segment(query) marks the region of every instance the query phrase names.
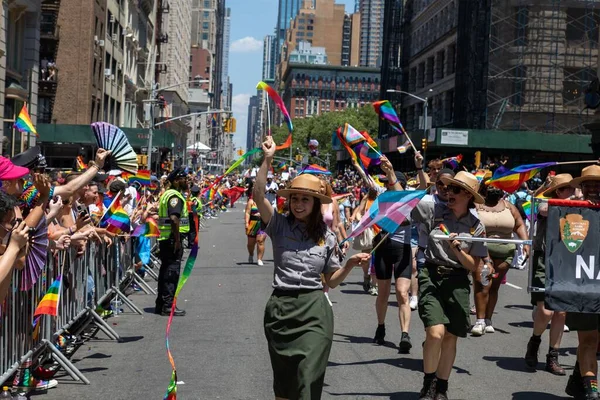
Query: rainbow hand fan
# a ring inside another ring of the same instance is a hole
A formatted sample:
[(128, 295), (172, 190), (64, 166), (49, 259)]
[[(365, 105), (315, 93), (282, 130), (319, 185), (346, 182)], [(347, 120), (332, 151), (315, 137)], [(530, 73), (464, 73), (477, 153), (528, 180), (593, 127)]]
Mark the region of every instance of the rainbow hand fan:
[(20, 290), (22, 291), (26, 291), (32, 288), (41, 274), (47, 261), (47, 249), (49, 244), (48, 235), (48, 225), (45, 217), (42, 218), (36, 227), (30, 232), (29, 239), (29, 246), (26, 258), (25, 268), (22, 271), (22, 280)]
[(130, 144), (124, 132), (117, 127), (108, 123), (102, 122), (91, 123), (92, 129), (96, 138), (99, 147), (111, 151), (111, 154), (105, 168), (107, 170), (115, 169), (113, 166), (119, 169), (129, 172), (136, 175), (138, 170), (137, 156)]

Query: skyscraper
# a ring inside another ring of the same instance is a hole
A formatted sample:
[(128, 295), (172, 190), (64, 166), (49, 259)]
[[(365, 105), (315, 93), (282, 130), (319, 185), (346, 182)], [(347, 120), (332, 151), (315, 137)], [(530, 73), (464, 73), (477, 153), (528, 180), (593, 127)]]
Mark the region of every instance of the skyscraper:
[(231, 95), (229, 89), (229, 79), (228, 75), (229, 61), (230, 35), (231, 21), (230, 15), (232, 10), (228, 7), (225, 11), (224, 22), (223, 45), (223, 59), (222, 72), (223, 92), (224, 104), (226, 105), (231, 103), (230, 99)]
[(279, 0), (278, 18), (275, 33), (276, 38), (275, 51), (275, 56), (273, 60), (273, 71), (275, 71), (275, 65), (280, 62), (281, 48), (285, 41), (286, 31), (290, 26), (291, 21), (298, 13), (305, 1), (311, 1), (314, 5), (314, 0)]
[(275, 58), (277, 41), (275, 35), (268, 35), (264, 37), (263, 54), (263, 62), (262, 79), (263, 81), (275, 79), (275, 68), (276, 62)]
[(384, 0), (362, 0), (360, 3), (361, 25), (360, 44), (360, 65), (366, 67), (381, 67), (381, 55), (383, 39), (383, 28), (385, 3)]
[(248, 109), (247, 132), (246, 142), (246, 146), (247, 152), (255, 147), (255, 143), (257, 130), (257, 125), (260, 123), (259, 120), (260, 103), (257, 95), (250, 97)]

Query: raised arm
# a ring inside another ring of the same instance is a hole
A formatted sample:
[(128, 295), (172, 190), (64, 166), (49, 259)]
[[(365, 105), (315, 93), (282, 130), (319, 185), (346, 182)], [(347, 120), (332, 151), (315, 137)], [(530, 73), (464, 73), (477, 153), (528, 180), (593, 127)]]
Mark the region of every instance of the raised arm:
[(103, 149), (98, 149), (95, 160), (95, 164), (91, 165), (85, 173), (64, 185), (55, 187), (54, 195), (59, 195), (64, 198), (68, 198), (91, 181), (95, 177), (99, 170), (103, 168), (106, 159), (111, 152)]
[(266, 184), (268, 171), (273, 159), (276, 147), (271, 136), (268, 136), (265, 142), (263, 142), (262, 147), (264, 158), (256, 177), (256, 181), (253, 190), (253, 199), (255, 202), (260, 213), (262, 221), (266, 224), (269, 223), (274, 213), (273, 208), (269, 201), (265, 199)]
[(386, 156), (381, 156), (381, 168), (385, 173), (388, 181), (387, 184), (387, 189), (391, 191), (399, 191), (403, 189), (401, 185), (396, 178), (395, 172), (393, 166), (389, 160)]
[(415, 155), (415, 168), (417, 169), (418, 173), (419, 183), (418, 190), (423, 190), (427, 189), (429, 180), (423, 169), (423, 157), (420, 152), (416, 152)]

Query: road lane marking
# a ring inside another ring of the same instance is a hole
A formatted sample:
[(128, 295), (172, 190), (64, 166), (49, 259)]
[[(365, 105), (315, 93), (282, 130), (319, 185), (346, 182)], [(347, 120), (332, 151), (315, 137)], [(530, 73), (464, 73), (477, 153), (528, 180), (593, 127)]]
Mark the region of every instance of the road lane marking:
[(508, 286), (509, 286), (515, 289), (522, 290), (523, 288), (516, 285), (512, 284), (508, 282), (504, 283)]

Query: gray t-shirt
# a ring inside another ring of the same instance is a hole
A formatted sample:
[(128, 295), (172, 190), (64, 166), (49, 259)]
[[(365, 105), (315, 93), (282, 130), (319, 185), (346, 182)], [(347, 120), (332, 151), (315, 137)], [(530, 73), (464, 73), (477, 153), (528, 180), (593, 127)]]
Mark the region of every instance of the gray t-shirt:
[[(340, 262), (335, 250), (337, 242), (334, 234), (328, 229), (323, 243), (316, 243), (307, 236), (305, 225), (297, 221), (290, 222), (287, 217), (275, 212), (265, 230), (272, 241), (275, 267), (274, 271), (273, 288), (283, 290), (322, 289), (321, 273), (327, 274), (341, 268)], [(327, 254), (333, 251), (326, 265)]]

